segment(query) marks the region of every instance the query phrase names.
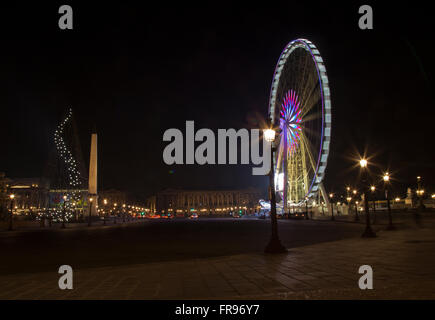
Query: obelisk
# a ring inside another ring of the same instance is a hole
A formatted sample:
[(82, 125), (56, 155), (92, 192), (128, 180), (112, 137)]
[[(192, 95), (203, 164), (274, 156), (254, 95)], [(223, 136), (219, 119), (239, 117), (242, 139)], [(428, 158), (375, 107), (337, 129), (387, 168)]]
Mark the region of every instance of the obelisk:
[(94, 198), (92, 202), (88, 201), (91, 206), (91, 215), (93, 216), (98, 215), (97, 210), (98, 199), (97, 186), (97, 136), (96, 129), (95, 127), (91, 136), (90, 160), (89, 167), (89, 199), (90, 197)]

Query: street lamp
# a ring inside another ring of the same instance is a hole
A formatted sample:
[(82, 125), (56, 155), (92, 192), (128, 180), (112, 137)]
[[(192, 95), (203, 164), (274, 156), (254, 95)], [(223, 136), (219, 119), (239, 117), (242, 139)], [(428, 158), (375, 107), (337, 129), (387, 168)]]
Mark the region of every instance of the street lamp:
[(90, 204), (89, 202), (89, 213), (88, 226), (91, 226), (91, 211), (93, 199), (91, 196), (89, 199)]
[(421, 182), (421, 178), (419, 175), (417, 178), (417, 182), (418, 188), (417, 193), (419, 197), (419, 207), (420, 211), (422, 211), (424, 207), (423, 202), (423, 198), (424, 190), (422, 189)]
[(103, 201), (104, 205), (103, 220), (103, 225), (106, 225), (106, 221), (107, 207), (107, 199), (104, 199)]
[(367, 166), (368, 164), (366, 159), (361, 159), (359, 163), (362, 171), (362, 185), (364, 197), (364, 204), (366, 215), (366, 228), (363, 234), (362, 233), (362, 237), (367, 238), (376, 237), (376, 233), (372, 230), (370, 222), (370, 217), (368, 200), (367, 175)]
[(118, 211), (117, 210), (117, 203), (115, 203), (114, 206), (114, 224), (118, 223), (117, 222), (116, 218), (117, 218)]
[(77, 217), (76, 206), (76, 202), (72, 202), (72, 210), (75, 221), (77, 222)]
[(390, 202), (389, 191), (389, 187), (390, 177), (388, 172), (386, 172), (383, 177), (384, 183), (385, 195), (387, 202), (387, 208), (388, 212), (389, 222), (388, 226), (386, 230), (395, 230), (395, 228), (392, 221), (392, 216)]
[(125, 212), (126, 208), (125, 210), (126, 206), (127, 205), (123, 204), (123, 215), (122, 213), (123, 219), (123, 223), (125, 223)]
[[(263, 131), (264, 139), (270, 143), (270, 150), (271, 150), (269, 181), (269, 193), (270, 205), (271, 209), (270, 211), (271, 223), (272, 231), (270, 240), (264, 251), (267, 253), (283, 253), (288, 250), (281, 244), (278, 234), (277, 222), (276, 211), (276, 202), (274, 180), (274, 172), (273, 159), (274, 147), (273, 145), (275, 138), (276, 131), (270, 128)], [(269, 125), (271, 122), (269, 119)]]
[(308, 197), (305, 198), (306, 210), (306, 220), (309, 220), (308, 213)]
[(355, 199), (357, 199), (356, 195), (357, 197), (357, 191), (355, 188), (352, 192), (355, 197), (354, 205), (355, 207), (355, 216), (354, 221), (357, 222), (359, 221), (358, 208), (358, 201)]
[(9, 199), (10, 197), (10, 217), (9, 226), (8, 230), (11, 231), (13, 230), (13, 203), (15, 196), (14, 194), (10, 194)]
[(356, 198), (357, 192), (358, 191), (354, 189), (353, 191), (352, 191), (355, 197), (355, 217), (354, 221), (357, 222), (359, 221), (358, 208), (358, 201), (356, 201), (357, 197)]
[(333, 221), (335, 220), (334, 216), (333, 201), (334, 194), (332, 193), (329, 194), (331, 206), (331, 220)]
[(376, 188), (373, 184), (370, 188), (371, 192), (372, 199), (373, 205), (373, 224), (377, 223), (376, 222), (376, 205), (375, 192)]
[(416, 191), (418, 198), (419, 202), (418, 209), (414, 212), (414, 216), (416, 224), (419, 225), (420, 223), (420, 212), (422, 212), (424, 207), (423, 202), (423, 198), (424, 190), (422, 189), (421, 182), (421, 176), (417, 176), (417, 191)]
[(63, 203), (62, 220), (62, 224), (61, 228), (66, 228), (65, 222), (66, 208), (66, 203), (67, 197), (65, 194), (63, 197), (64, 202)]

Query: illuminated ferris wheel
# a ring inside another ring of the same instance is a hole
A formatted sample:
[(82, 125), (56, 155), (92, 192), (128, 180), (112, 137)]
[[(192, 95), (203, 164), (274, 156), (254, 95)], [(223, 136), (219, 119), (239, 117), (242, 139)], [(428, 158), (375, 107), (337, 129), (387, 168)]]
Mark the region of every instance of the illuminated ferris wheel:
[(296, 39), (287, 45), (281, 55), (276, 66), (272, 83), (269, 104), (269, 112), (273, 126), (279, 133), (276, 140), (276, 150), (274, 156), (275, 182), (275, 188), (281, 199), (280, 205), (285, 212), (289, 206), (300, 205), (309, 199), (323, 198), (324, 202), (328, 204), (328, 198), (322, 184), (327, 164), (331, 134), (331, 107), (330, 90), (324, 62), (318, 50), (313, 43), (305, 39)]

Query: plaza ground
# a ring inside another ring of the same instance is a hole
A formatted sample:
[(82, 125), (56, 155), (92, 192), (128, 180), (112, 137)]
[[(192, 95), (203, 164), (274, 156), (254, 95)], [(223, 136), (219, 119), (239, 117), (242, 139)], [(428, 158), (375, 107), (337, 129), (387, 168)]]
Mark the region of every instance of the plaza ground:
[[(0, 267), (0, 298), (5, 299), (221, 299), (225, 298), (282, 299), (334, 299), (338, 298), (435, 299), (435, 276), (433, 272), (435, 265), (435, 224), (433, 218), (425, 216), (420, 227), (416, 226), (412, 219), (398, 219), (398, 230), (390, 232), (384, 231), (387, 221), (380, 219), (374, 227), (379, 237), (372, 239), (362, 239), (363, 224), (339, 217), (339, 221), (279, 220), (279, 229), (282, 242), (290, 251), (285, 255), (266, 255), (262, 252), (270, 234), (270, 225), (268, 221), (255, 219), (151, 220), (113, 226), (71, 227), (66, 230), (26, 230), (0, 233), (3, 261)], [(64, 264), (71, 265), (74, 270), (74, 289), (62, 291), (58, 287), (58, 267)], [(359, 290), (358, 285), (358, 267), (365, 264), (372, 266), (374, 273), (374, 290)]]

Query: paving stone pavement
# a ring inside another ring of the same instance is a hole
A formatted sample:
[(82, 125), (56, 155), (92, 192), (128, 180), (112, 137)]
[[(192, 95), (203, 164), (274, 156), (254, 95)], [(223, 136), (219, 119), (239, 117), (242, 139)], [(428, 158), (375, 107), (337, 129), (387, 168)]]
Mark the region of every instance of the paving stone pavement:
[[(211, 258), (111, 267), (74, 270), (74, 288), (70, 290), (59, 290), (58, 285), (59, 275), (55, 269), (52, 273), (16, 274), (0, 276), (0, 299), (435, 299), (435, 228), (414, 228), (405, 230), (379, 232), (377, 238), (369, 239), (356, 238), (318, 244), (291, 249), (286, 255), (245, 254)], [(361, 265), (369, 265), (373, 268), (374, 290), (359, 290), (358, 285), (358, 270)]]

